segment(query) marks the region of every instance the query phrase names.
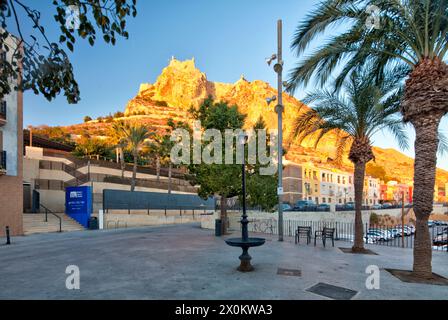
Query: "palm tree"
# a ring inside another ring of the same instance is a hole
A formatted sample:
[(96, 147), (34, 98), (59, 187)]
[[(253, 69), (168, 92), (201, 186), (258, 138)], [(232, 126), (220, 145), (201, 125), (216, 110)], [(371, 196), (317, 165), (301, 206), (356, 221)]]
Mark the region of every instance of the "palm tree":
[(121, 175), (123, 179), (124, 177), (125, 165), (124, 153), (124, 149), (126, 146), (126, 142), (123, 136), (123, 128), (125, 125), (123, 121), (117, 121), (112, 124), (108, 133), (108, 136), (110, 143), (114, 145), (116, 149), (116, 153), (118, 154), (121, 170)]
[[(432, 278), (432, 260), (431, 241), (427, 222), (433, 209), (433, 195), (435, 180), (438, 143), (438, 129), (441, 118), (448, 113), (448, 67), (446, 61), (448, 49), (448, 0), (326, 0), (321, 2), (315, 10), (297, 28), (292, 45), (298, 55), (303, 54), (313, 40), (330, 29), (335, 30), (335, 24), (346, 23), (347, 29), (333, 36), (313, 53), (306, 58), (291, 72), (288, 91), (293, 92), (300, 85), (306, 85), (315, 74), (320, 84), (325, 84), (334, 73), (338, 73), (335, 86), (339, 88), (354, 68), (371, 60), (374, 67), (372, 73), (378, 82), (382, 80), (384, 71), (392, 66), (399, 67), (401, 71), (397, 74), (402, 80), (406, 79), (405, 92), (401, 107), (404, 120), (412, 124), (416, 131), (414, 174), (414, 201), (413, 206), (416, 217), (416, 230), (413, 271), (414, 276), (421, 278)], [(380, 23), (373, 27), (367, 23), (373, 17)], [(371, 16), (374, 11), (380, 14)]]
[(173, 145), (173, 142), (171, 142), (169, 134), (162, 135), (158, 134), (153, 136), (152, 141), (148, 144), (146, 152), (154, 156), (156, 160), (156, 169), (157, 181), (160, 181), (160, 172), (161, 164), (168, 164), (168, 176), (169, 178), (168, 193), (171, 193), (172, 163), (170, 157), (171, 149)]
[(396, 80), (391, 76), (380, 86), (375, 85), (373, 78), (369, 76), (370, 68), (353, 72), (350, 77), (344, 84), (342, 93), (325, 90), (318, 90), (308, 95), (303, 102), (315, 107), (299, 115), (295, 121), (293, 132), (293, 137), (298, 138), (300, 143), (306, 138), (315, 138), (315, 148), (324, 136), (331, 133), (336, 135), (336, 161), (341, 162), (345, 150), (350, 146), (349, 159), (354, 165), (355, 211), (354, 245), (352, 251), (358, 253), (364, 251), (363, 226), (361, 209), (363, 201), (363, 192), (366, 164), (374, 158), (372, 147), (372, 136), (381, 130), (386, 129), (392, 133), (403, 148), (408, 148), (407, 137), (404, 130), (404, 125), (399, 114), (399, 105), (401, 94)]
[(144, 147), (146, 139), (147, 139), (152, 135), (145, 126), (129, 125), (127, 124), (122, 126), (120, 130), (122, 134), (124, 142), (125, 142), (127, 147), (131, 152), (133, 156), (134, 161), (133, 166), (133, 170), (131, 186), (131, 191), (135, 190), (136, 181), (137, 165), (139, 151)]

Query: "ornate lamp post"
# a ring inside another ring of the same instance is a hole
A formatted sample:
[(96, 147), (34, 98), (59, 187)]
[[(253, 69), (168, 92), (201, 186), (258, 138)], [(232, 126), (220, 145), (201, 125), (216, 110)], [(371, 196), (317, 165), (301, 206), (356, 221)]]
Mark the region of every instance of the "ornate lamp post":
[(261, 238), (249, 238), (248, 233), (248, 222), (246, 208), (246, 183), (245, 160), (245, 156), (244, 147), (247, 141), (247, 135), (243, 133), (238, 138), (238, 143), (243, 146), (242, 176), (242, 197), (243, 213), (241, 221), (242, 227), (242, 238), (234, 238), (226, 240), (226, 243), (230, 246), (238, 247), (242, 248), (243, 253), (239, 256), (240, 262), (240, 266), (236, 269), (242, 272), (248, 272), (253, 271), (253, 267), (250, 262), (251, 261), (251, 257), (248, 252), (250, 247), (255, 247), (263, 245), (265, 243), (265, 239)]

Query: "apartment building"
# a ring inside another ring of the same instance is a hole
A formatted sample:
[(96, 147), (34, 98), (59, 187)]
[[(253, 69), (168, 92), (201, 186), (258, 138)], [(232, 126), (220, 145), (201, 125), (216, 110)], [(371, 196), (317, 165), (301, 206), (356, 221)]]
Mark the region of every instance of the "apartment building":
[[(345, 204), (348, 202), (354, 202), (354, 181), (353, 174), (336, 169), (328, 168), (321, 168), (316, 166), (312, 163), (296, 164), (288, 161), (285, 165), (283, 176), (284, 192), (284, 201), (292, 204), (300, 200), (311, 200), (318, 204), (324, 203), (331, 204)], [(380, 199), (380, 181), (372, 177), (366, 176), (365, 181), (363, 204), (368, 205), (378, 204)]]
[(408, 184), (404, 183), (400, 183), (396, 181), (390, 181), (386, 183), (381, 182), (380, 191), (380, 198), (381, 202), (397, 202), (395, 203), (401, 202), (402, 197), (404, 194), (404, 203), (413, 203), (413, 187), (411, 183)]
[[(6, 227), (8, 226), (12, 235), (19, 235), (23, 234), (22, 218), (23, 210), (22, 160), (23, 146), (22, 128), (23, 126), (23, 97), (22, 92), (13, 90), (11, 93), (3, 97), (0, 101), (0, 200), (1, 204), (0, 209), (0, 236), (4, 236)], [(6, 59), (12, 59), (11, 49), (9, 52), (0, 52), (0, 63)], [(11, 48), (16, 48), (17, 43), (15, 38), (10, 37), (5, 40), (6, 44)]]
[(369, 206), (372, 205), (378, 204), (380, 199), (380, 180), (375, 178), (369, 177), (369, 176), (365, 178), (364, 185), (364, 204)]

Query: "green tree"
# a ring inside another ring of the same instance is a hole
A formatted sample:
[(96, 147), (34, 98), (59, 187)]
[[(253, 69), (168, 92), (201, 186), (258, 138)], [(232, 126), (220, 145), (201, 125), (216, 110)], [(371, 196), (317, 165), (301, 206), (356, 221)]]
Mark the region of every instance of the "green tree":
[[(211, 196), (219, 196), (221, 205), (222, 231), (224, 235), (227, 231), (226, 225), (227, 217), (227, 199), (241, 194), (241, 165), (233, 164), (224, 164), (224, 151), (223, 153), (222, 164), (192, 164), (188, 166), (189, 172), (188, 178), (192, 185), (199, 185), (198, 195), (205, 199)], [(201, 121), (202, 129), (214, 129), (219, 130), (222, 134), (227, 129), (240, 129), (243, 127), (245, 116), (240, 113), (236, 106), (228, 106), (228, 104), (223, 102), (214, 103), (210, 96), (200, 106), (197, 110), (193, 109), (190, 110), (194, 119)], [(206, 146), (202, 145), (202, 149)]]
[(98, 157), (109, 158), (111, 155), (111, 150), (109, 145), (104, 140), (94, 137), (82, 136), (76, 144), (73, 154), (76, 156), (81, 157), (87, 156), (88, 157), (94, 157), (92, 156)]
[(155, 158), (156, 165), (156, 169), (157, 181), (160, 181), (160, 171), (161, 165), (168, 165), (168, 193), (171, 193), (172, 185), (172, 175), (173, 163), (171, 160), (171, 150), (175, 143), (171, 139), (171, 135), (174, 130), (181, 128), (191, 131), (187, 123), (179, 121), (178, 123), (174, 122), (172, 118), (169, 118), (167, 122), (168, 128), (163, 134), (154, 134), (150, 142), (147, 146), (145, 153), (149, 154)]
[[(247, 172), (247, 189), (248, 197), (247, 202), (251, 207), (260, 206), (263, 211), (270, 211), (278, 204), (277, 187), (278, 173), (274, 175), (260, 175), (259, 173), (261, 168), (267, 165), (262, 165), (257, 157), (255, 164), (247, 164), (246, 168)], [(266, 130), (266, 124), (261, 116), (260, 116), (254, 126), (253, 130)], [(258, 144), (258, 136), (256, 135), (251, 139), (255, 139), (256, 146)], [(269, 138), (266, 142), (266, 150), (269, 150), (268, 146), (270, 142)]]
[[(117, 37), (123, 37), (127, 39), (129, 35), (126, 29), (126, 23), (129, 16), (135, 17), (137, 13), (136, 8), (136, 0), (111, 1), (107, 0), (51, 0), (55, 12), (54, 17), (60, 29), (58, 41), (54, 41), (49, 38), (45, 28), (41, 23), (41, 12), (33, 8), (29, 0), (2, 0), (0, 6), (0, 51), (12, 52), (13, 59), (1, 62), (0, 75), (0, 100), (5, 95), (18, 88), (25, 90), (31, 89), (35, 94), (41, 93), (49, 102), (62, 92), (69, 103), (77, 103), (80, 99), (80, 92), (73, 73), (73, 67), (65, 50), (62, 46), (65, 42), (67, 49), (73, 52), (76, 40), (80, 38), (87, 39), (92, 47), (95, 43), (99, 35), (105, 42), (115, 45)], [(22, 74), (19, 88), (12, 87), (10, 79), (18, 79), (20, 72)], [(16, 42), (4, 41), (11, 35), (10, 30), (14, 30)]]
[(119, 111), (118, 111), (114, 113), (113, 117), (116, 118), (123, 118), (125, 116), (123, 112)]
[(93, 120), (92, 119), (90, 116), (85, 116), (83, 119), (84, 123), (86, 123)]
[[(433, 209), (433, 198), (436, 170), (437, 151), (439, 147), (438, 129), (441, 119), (448, 111), (448, 67), (446, 61), (448, 49), (447, 35), (448, 31), (448, 2), (444, 0), (371, 0), (365, 1), (327, 0), (321, 2), (311, 14), (298, 26), (292, 45), (298, 55), (303, 55), (314, 39), (328, 31), (333, 32), (335, 24), (346, 23), (347, 28), (339, 34), (333, 36), (315, 51), (297, 65), (291, 73), (288, 90), (292, 92), (300, 85), (307, 84), (314, 74), (322, 85), (332, 78), (333, 73), (337, 73), (336, 86), (340, 87), (353, 69), (370, 61), (375, 68), (371, 71), (378, 81), (383, 81), (384, 71), (392, 67), (399, 67), (396, 77), (406, 81), (404, 98), (401, 107), (404, 120), (412, 124), (416, 131), (414, 174), (414, 210), (416, 217), (416, 231), (413, 272), (416, 277), (425, 278), (432, 278), (432, 245), (427, 222)], [(378, 8), (379, 16), (374, 17), (378, 23), (374, 28), (365, 23), (372, 19), (372, 5)]]
[(361, 209), (363, 201), (363, 192), (366, 164), (374, 158), (371, 142), (373, 135), (383, 129), (387, 129), (394, 135), (401, 147), (408, 148), (408, 143), (403, 124), (399, 115), (399, 104), (402, 92), (397, 88), (399, 84), (392, 75), (388, 76), (387, 81), (382, 82), (382, 86), (375, 86), (369, 67), (362, 70), (357, 70), (352, 73), (349, 79), (344, 85), (344, 93), (338, 93), (325, 90), (318, 90), (308, 95), (304, 100), (304, 104), (311, 104), (315, 107), (299, 115), (295, 122), (294, 133), (301, 143), (305, 138), (315, 138), (316, 148), (322, 137), (330, 133), (335, 134), (337, 138), (336, 145), (336, 161), (340, 162), (345, 151), (350, 145), (349, 158), (354, 165), (355, 213), (355, 229), (354, 244), (352, 249), (355, 253), (364, 251), (363, 226)]
[(147, 139), (150, 138), (152, 134), (148, 130), (147, 128), (143, 126), (124, 124), (120, 129), (123, 141), (128, 149), (132, 153), (133, 157), (133, 170), (131, 186), (131, 191), (135, 191), (137, 169), (139, 153), (144, 146)]

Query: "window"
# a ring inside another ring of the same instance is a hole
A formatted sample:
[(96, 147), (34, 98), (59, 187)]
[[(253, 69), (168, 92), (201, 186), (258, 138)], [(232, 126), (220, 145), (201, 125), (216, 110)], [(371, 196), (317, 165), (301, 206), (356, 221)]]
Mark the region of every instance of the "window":
[(326, 203), (326, 198), (324, 196), (322, 199), (322, 203)]
[(349, 184), (352, 184), (352, 177), (350, 175), (349, 180)]
[(342, 204), (342, 200), (340, 198), (339, 200), (339, 204)]
[(337, 182), (339, 185), (341, 181), (340, 180), (340, 176), (337, 176)]
[(6, 61), (7, 57), (6, 56), (6, 52), (1, 52), (0, 55), (0, 62), (5, 61)]
[(317, 194), (318, 190), (318, 186), (319, 185), (315, 184), (314, 192), (316, 192)]

